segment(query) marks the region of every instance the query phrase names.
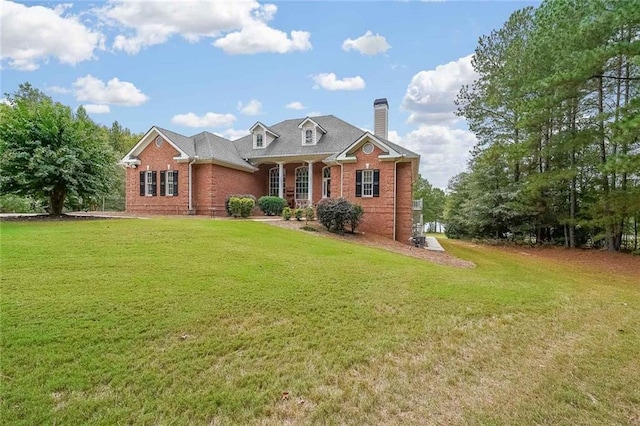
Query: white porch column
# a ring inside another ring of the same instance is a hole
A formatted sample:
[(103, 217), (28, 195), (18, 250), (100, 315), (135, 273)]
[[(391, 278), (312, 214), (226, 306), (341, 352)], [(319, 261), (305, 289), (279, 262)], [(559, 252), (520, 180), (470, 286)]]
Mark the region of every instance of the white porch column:
[(309, 204), (312, 205), (313, 201), (313, 161), (308, 161), (308, 196)]
[(278, 195), (280, 198), (284, 198), (284, 189), (283, 185), (284, 177), (284, 172), (283, 163), (279, 161), (278, 166), (279, 182), (278, 191)]

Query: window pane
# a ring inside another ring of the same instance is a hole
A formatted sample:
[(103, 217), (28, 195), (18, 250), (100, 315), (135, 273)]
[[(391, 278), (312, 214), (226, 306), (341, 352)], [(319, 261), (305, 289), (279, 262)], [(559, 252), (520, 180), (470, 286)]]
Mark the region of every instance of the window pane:
[(362, 197), (373, 197), (373, 170), (363, 170), (362, 177)]
[(308, 199), (308, 168), (305, 166), (296, 169), (295, 186), (295, 199)]

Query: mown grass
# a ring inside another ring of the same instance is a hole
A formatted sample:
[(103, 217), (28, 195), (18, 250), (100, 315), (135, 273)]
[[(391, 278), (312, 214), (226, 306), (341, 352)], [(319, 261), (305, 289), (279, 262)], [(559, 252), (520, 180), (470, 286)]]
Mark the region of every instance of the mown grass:
[(1, 337), (2, 424), (280, 424), (284, 423), (371, 424), (636, 424), (640, 422), (640, 285), (637, 278), (579, 270), (540, 259), (443, 241), (447, 250), (478, 265), (473, 269), (455, 269), (383, 251), (253, 222), (172, 219), (66, 222), (2, 223)]

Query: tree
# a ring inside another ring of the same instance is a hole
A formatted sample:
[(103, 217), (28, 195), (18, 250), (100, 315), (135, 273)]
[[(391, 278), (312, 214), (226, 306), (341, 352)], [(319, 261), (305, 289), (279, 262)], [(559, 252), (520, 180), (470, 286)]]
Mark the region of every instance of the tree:
[(442, 222), (444, 217), (445, 195), (444, 191), (439, 188), (435, 188), (430, 184), (428, 180), (420, 175), (418, 175), (418, 178), (414, 184), (413, 191), (413, 199), (423, 199), (422, 208), (423, 220), (425, 223), (438, 222)]
[(637, 236), (632, 244), (628, 236), (637, 234), (637, 219), (640, 209), (640, 63), (640, 9), (637, 1), (625, 2), (610, 0), (545, 0), (537, 9), (527, 8), (514, 12), (502, 28), (480, 39), (472, 64), (479, 77), (473, 84), (462, 88), (457, 98), (458, 114), (465, 117), (479, 141), (473, 152), (468, 174), (454, 181), (447, 211), (447, 221), (455, 224), (463, 236), (531, 239), (536, 242), (561, 243), (570, 248), (587, 244), (620, 251), (625, 239), (627, 248), (637, 247)]
[(25, 196), (44, 197), (49, 198), (49, 210), (51, 215), (61, 215), (66, 200), (72, 198), (84, 200), (98, 197), (109, 192), (116, 165), (115, 158), (104, 133), (87, 115), (81, 106), (75, 115), (70, 108), (52, 100), (26, 82), (13, 94), (7, 94), (8, 104), (0, 107), (0, 193)]

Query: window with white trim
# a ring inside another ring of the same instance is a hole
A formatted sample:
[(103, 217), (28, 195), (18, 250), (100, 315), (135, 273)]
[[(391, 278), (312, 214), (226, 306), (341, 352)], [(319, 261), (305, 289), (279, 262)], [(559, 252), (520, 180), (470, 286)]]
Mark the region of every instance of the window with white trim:
[(380, 197), (380, 169), (366, 169), (364, 170), (356, 170), (356, 174), (355, 197)]
[[(279, 196), (279, 169), (280, 168), (276, 167), (269, 170), (269, 196)], [(284, 191), (286, 179), (286, 169), (283, 169), (283, 182), (282, 186)]]
[(156, 185), (157, 171), (140, 171), (140, 191), (139, 196), (156, 196)]
[(160, 196), (178, 196), (178, 170), (167, 170), (165, 171), (160, 171)]
[(309, 129), (305, 131), (305, 134), (304, 143), (310, 145), (308, 144), (313, 144), (313, 130)]
[(328, 166), (322, 169), (322, 177), (323, 175), (322, 184), (322, 197), (325, 198), (329, 198), (331, 195), (331, 189), (330, 185), (331, 181), (331, 168), (332, 167)]
[(261, 133), (257, 133), (256, 136), (256, 147), (258, 148), (262, 148), (264, 143), (264, 135)]
[(295, 169), (295, 200), (304, 200), (308, 199), (309, 189), (309, 185), (308, 166), (302, 166)]
[(374, 175), (373, 170), (362, 170), (362, 197), (373, 197), (373, 191)]
[(146, 171), (145, 174), (145, 179), (146, 183), (145, 190), (145, 196), (153, 196), (154, 188), (153, 176), (153, 172), (151, 171)]

